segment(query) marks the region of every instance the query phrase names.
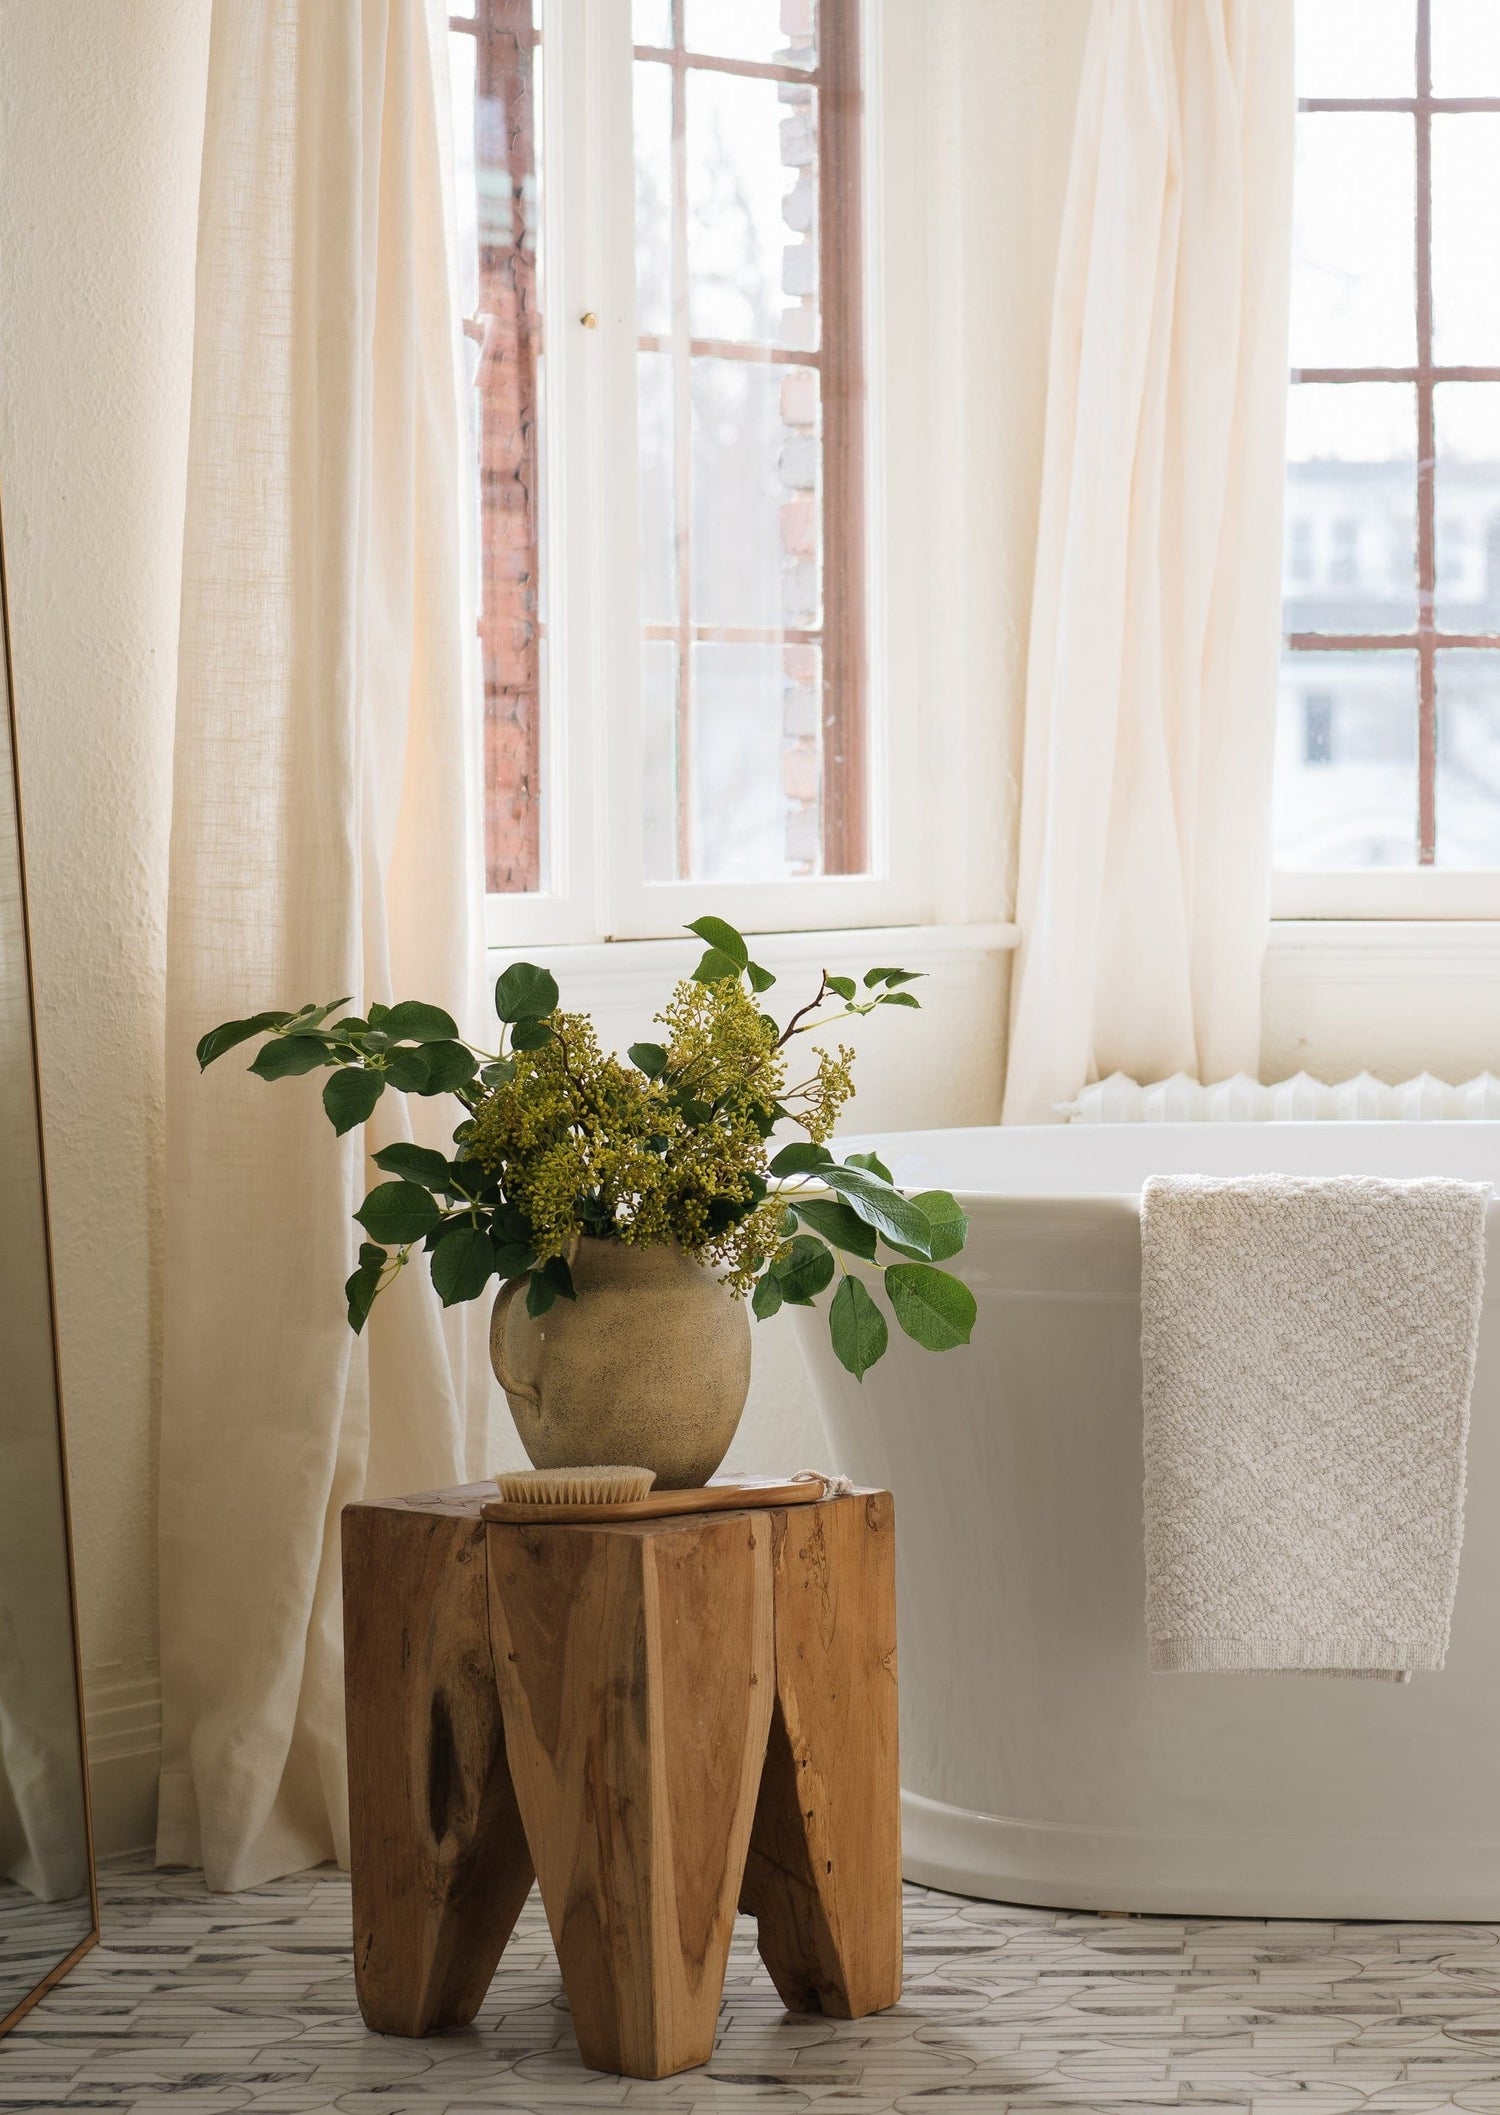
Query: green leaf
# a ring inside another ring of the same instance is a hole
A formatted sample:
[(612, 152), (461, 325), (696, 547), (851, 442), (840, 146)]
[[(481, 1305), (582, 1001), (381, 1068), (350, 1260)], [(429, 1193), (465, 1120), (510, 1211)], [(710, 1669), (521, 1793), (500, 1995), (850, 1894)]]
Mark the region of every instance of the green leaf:
[(432, 1281), (445, 1307), (478, 1298), (496, 1267), (495, 1250), (487, 1232), (474, 1224), (458, 1224), (444, 1232), (431, 1251), (430, 1266)]
[(495, 989), (495, 1009), (499, 1020), (508, 1023), (539, 1020), (555, 1011), (559, 1003), (559, 989), (551, 972), (534, 964), (519, 962), (510, 965), (498, 979)]
[(400, 1246), (420, 1240), (439, 1223), (441, 1215), (437, 1202), (427, 1189), (405, 1180), (395, 1180), (378, 1186), (368, 1194), (355, 1216), (377, 1242)]
[[(711, 916), (705, 916), (687, 925), (685, 929), (703, 940), (711, 951), (719, 953), (732, 963), (737, 974), (745, 971), (749, 965), (748, 949), (744, 939), (737, 930), (721, 919)], [(699, 981), (711, 981), (700, 977)]]
[(810, 1305), (831, 1281), (836, 1267), (833, 1255), (823, 1242), (810, 1235), (798, 1234), (792, 1241), (789, 1255), (772, 1266), (786, 1301), (792, 1304)]
[(440, 1008), (420, 1002), (406, 1000), (391, 1007), (381, 1020), (380, 1029), (393, 1041), (407, 1041), (425, 1044), (457, 1040), (459, 1032), (457, 1024), (449, 1014)]
[(846, 1165), (868, 1170), (888, 1183), (894, 1183), (894, 1179), (889, 1169), (875, 1152), (853, 1153), (846, 1156)]
[(796, 1233), (799, 1222), (797, 1212), (789, 1207), (783, 1211), (778, 1222), (778, 1230), (782, 1237), (788, 1238)]
[(965, 1244), (969, 1224), (967, 1216), (950, 1193), (938, 1189), (915, 1194), (910, 1201), (925, 1213), (931, 1229), (931, 1260), (940, 1262), (960, 1252)]
[(832, 1164), (833, 1156), (826, 1147), (805, 1141), (794, 1141), (781, 1149), (769, 1162), (769, 1173), (774, 1176), (782, 1176), (813, 1171)]
[(356, 1335), (361, 1332), (379, 1288), (383, 1270), (387, 1260), (386, 1252), (383, 1248), (367, 1243), (360, 1246), (358, 1267), (345, 1283), (348, 1321)]
[(627, 1054), (632, 1064), (648, 1078), (654, 1080), (660, 1077), (667, 1067), (668, 1053), (664, 1047), (651, 1042), (640, 1042), (630, 1046)]
[(336, 1070), (325, 1085), (322, 1096), (323, 1104), (337, 1134), (341, 1135), (368, 1119), (383, 1091), (385, 1083), (382, 1074), (355, 1066)]
[(898, 1322), (907, 1334), (926, 1349), (940, 1351), (968, 1343), (977, 1312), (974, 1294), (959, 1278), (930, 1264), (915, 1262), (889, 1266), (885, 1272), (885, 1286)]
[(500, 1278), (508, 1279), (522, 1276), (533, 1269), (536, 1261), (534, 1252), (528, 1244), (505, 1241), (492, 1236), (494, 1240), (495, 1268)]
[(846, 1275), (834, 1296), (829, 1309), (830, 1334), (834, 1350), (841, 1363), (858, 1379), (885, 1353), (888, 1343), (888, 1329), (884, 1318), (861, 1281)]
[(711, 984), (733, 978), (737, 979), (742, 972), (743, 965), (725, 952), (710, 947), (692, 973), (692, 981), (703, 984)]
[(386, 1055), (384, 1069), (388, 1083), (402, 1092), (422, 1094), (428, 1090), (429, 1069), (426, 1051), (422, 1048), (399, 1046), (390, 1049)]
[(420, 1091), (429, 1095), (456, 1092), (473, 1082), (476, 1069), (476, 1057), (462, 1044), (455, 1041), (440, 1040), (426, 1043), (421, 1052), (428, 1069), (428, 1082)]
[(577, 1297), (568, 1262), (563, 1256), (553, 1256), (542, 1267), (542, 1274), (549, 1283), (553, 1285), (558, 1295), (574, 1301)]
[(768, 1319), (778, 1311), (783, 1303), (783, 1292), (780, 1280), (769, 1271), (756, 1282), (752, 1300), (752, 1309), (758, 1321)]
[(829, 989), (848, 1002), (853, 1000), (856, 994), (856, 986), (853, 979), (845, 976), (827, 976), (825, 980)]
[(553, 1031), (539, 1020), (523, 1020), (514, 1026), (511, 1033), (512, 1049), (525, 1052), (540, 1049), (553, 1039)]
[(403, 1140), (382, 1148), (373, 1155), (374, 1164), (384, 1171), (437, 1192), (447, 1192), (450, 1186), (450, 1166), (444, 1154)]
[(921, 1002), (912, 994), (902, 991), (888, 991), (881, 994), (877, 1003), (883, 1005), (895, 1005), (919, 1010)]
[(819, 1171), (820, 1181), (846, 1198), (857, 1213), (883, 1235), (914, 1250), (923, 1257), (930, 1255), (930, 1230), (924, 1213), (895, 1189), (866, 1169), (833, 1165)]
[(248, 1069), (267, 1081), (304, 1074), (334, 1062), (326, 1041), (318, 1034), (288, 1036), (276, 1036), (264, 1044)]
[(867, 989), (879, 984), (891, 986), (915, 981), (926, 973), (916, 973), (893, 967), (876, 967), (866, 972), (863, 981)]
[(526, 1297), (526, 1312), (533, 1320), (547, 1313), (555, 1303), (558, 1296), (556, 1289), (539, 1270), (532, 1270)]
[(874, 1260), (876, 1248), (875, 1229), (858, 1217), (848, 1205), (837, 1199), (799, 1199), (794, 1211), (801, 1220), (837, 1247), (868, 1260)]
[(514, 1078), (516, 1069), (514, 1062), (511, 1058), (501, 1058), (485, 1064), (480, 1070), (479, 1077), (482, 1084), (487, 1088), (492, 1089), (508, 1083)]
[(747, 965), (747, 973), (752, 990), (759, 996), (774, 986), (777, 980), (775, 975), (754, 961), (749, 961)]
[(196, 1047), (196, 1053), (200, 1068), (204, 1068), (227, 1051), (255, 1035), (282, 1026), (294, 1017), (287, 1011), (261, 1012), (247, 1019), (231, 1021), (221, 1025), (201, 1038)]

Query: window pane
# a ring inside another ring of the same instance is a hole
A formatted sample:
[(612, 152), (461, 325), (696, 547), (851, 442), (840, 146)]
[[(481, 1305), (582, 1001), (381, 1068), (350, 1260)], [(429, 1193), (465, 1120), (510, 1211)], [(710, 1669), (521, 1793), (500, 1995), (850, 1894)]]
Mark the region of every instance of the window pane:
[(1500, 238), (1500, 114), (1434, 115), (1432, 140), (1434, 358), (1441, 364), (1500, 364), (1500, 289), (1494, 265)]
[[(763, 881), (787, 878), (796, 870), (788, 848), (790, 811), (786, 774), (792, 760), (786, 749), (787, 691), (783, 649), (775, 644), (700, 642), (692, 647), (693, 711), (692, 805), (694, 877), (714, 881)], [(817, 788), (813, 778), (810, 805), (816, 810)]]
[[(1415, 87), (1415, 0), (1297, 0), (1295, 11), (1297, 93), (1301, 97), (1380, 97), (1412, 95)], [(1440, 10), (1445, 0), (1435, 0)], [(1477, 0), (1482, 7), (1491, 0)]]
[(685, 45), (694, 52), (754, 61), (810, 66), (815, 63), (813, 0), (685, 0)]
[(812, 88), (694, 68), (686, 83), (686, 184), (688, 204), (689, 322), (695, 335), (720, 339), (812, 349), (817, 343), (816, 159), (817, 97)]
[(1436, 864), (1447, 868), (1500, 869), (1500, 653), (1454, 650), (1436, 655), (1437, 755), (1436, 796)]
[(1431, 0), (1432, 81), (1434, 93), (1440, 96), (1492, 96), (1500, 93), (1500, 11), (1493, 0)]
[(676, 511), (674, 485), (673, 385), (671, 353), (646, 351), (638, 354), (638, 443), (641, 619), (647, 624), (674, 623), (677, 617)]
[(1297, 121), (1291, 314), (1291, 356), (1294, 367), (1405, 365), (1415, 360), (1414, 120), (1404, 113), (1303, 113)]
[(1452, 632), (1500, 631), (1500, 384), (1445, 383), (1435, 387), (1436, 459), (1436, 559), (1435, 618), (1439, 629)]
[(1413, 388), (1404, 384), (1295, 384), (1289, 394), (1283, 628), (1289, 633), (1410, 632), (1416, 621), (1415, 401)]
[(632, 37), (635, 44), (663, 48), (669, 48), (673, 44), (671, 0), (633, 0), (632, 17)]
[(465, 328), (474, 383), (481, 500), (479, 622), (484, 698), (486, 862), (491, 891), (532, 892), (547, 886), (542, 790), (545, 767), (544, 545), (539, 178), (540, 46), (535, 40), (533, 0), (491, 0), (483, 35), (457, 30), (450, 36), (462, 283), (473, 308)]
[(641, 662), (644, 792), (644, 872), (647, 882), (667, 882), (679, 877), (678, 819), (678, 651), (675, 643), (648, 639), (642, 642)]
[(671, 250), (674, 206), (671, 161), (672, 123), (672, 71), (666, 63), (644, 61), (634, 64), (634, 131), (637, 327), (642, 334), (663, 335), (671, 328)]
[(1283, 656), (1279, 697), (1275, 778), (1275, 861), (1282, 868), (1315, 870), (1408, 867), (1416, 862), (1418, 706), (1415, 652), (1389, 651), (1354, 653), (1288, 651)]
[(818, 482), (818, 377), (815, 370), (701, 357), (692, 362), (692, 620), (698, 625), (811, 628), (819, 622), (821, 555)]
[[(781, 880), (801, 874), (866, 872), (866, 751), (861, 739), (863, 591), (858, 368), (859, 105), (825, 115), (813, 83), (644, 60), (636, 68), (666, 82), (636, 89), (638, 213), (657, 224), (657, 239), (638, 243), (641, 342), (638, 393), (645, 685), (650, 777), (644, 803), (651, 879)], [(810, 55), (815, 16), (805, 0), (717, 7), (685, 0), (679, 16), (689, 48), (731, 64), (784, 63), (789, 41)], [(818, 268), (820, 158), (825, 158), (843, 222), (831, 266), (850, 281), (839, 285), (824, 329)], [(816, 15), (824, 40), (854, 35), (855, 7), (824, 0)], [(646, 203), (652, 192), (686, 204), (685, 242), (659, 241), (663, 208)], [(802, 349), (817, 350), (822, 367), (802, 363)]]

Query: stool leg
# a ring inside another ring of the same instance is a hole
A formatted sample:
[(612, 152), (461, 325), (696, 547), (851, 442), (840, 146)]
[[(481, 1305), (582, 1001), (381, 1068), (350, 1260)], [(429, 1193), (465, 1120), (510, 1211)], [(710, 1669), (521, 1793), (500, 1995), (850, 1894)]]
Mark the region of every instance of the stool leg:
[(495, 1664), (515, 1785), (585, 2064), (599, 2070), (657, 2079), (710, 2057), (772, 1704), (770, 1540), (765, 1514), (727, 1514), (615, 1527), (490, 1525), (489, 1566)]
[(342, 1522), (351, 1866), (356, 1984), (362, 2016), (378, 2032), (414, 2037), (473, 2019), (532, 1884), (533, 1872), (507, 1765), (489, 1642), (484, 1523), (473, 1515), (362, 1504), (345, 1509)]
[(776, 1511), (772, 1523), (777, 1695), (740, 1905), (758, 1919), (761, 1956), (787, 2008), (854, 2018), (895, 2004), (902, 1988), (902, 1923), (894, 1569), (894, 1508), (883, 1492)]

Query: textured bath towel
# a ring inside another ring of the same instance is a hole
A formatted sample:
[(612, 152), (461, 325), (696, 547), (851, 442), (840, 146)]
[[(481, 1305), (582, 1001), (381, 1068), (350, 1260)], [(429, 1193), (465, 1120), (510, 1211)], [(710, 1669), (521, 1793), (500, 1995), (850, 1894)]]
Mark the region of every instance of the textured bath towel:
[(1448, 1180), (1312, 1179), (1272, 1176), (1227, 1179), (1151, 1177), (1141, 1197), (1146, 1616), (1150, 1667), (1163, 1670), (1320, 1672), (1397, 1680), (1444, 1665), (1461, 1548), (1469, 1404), (1483, 1288), (1486, 1187)]

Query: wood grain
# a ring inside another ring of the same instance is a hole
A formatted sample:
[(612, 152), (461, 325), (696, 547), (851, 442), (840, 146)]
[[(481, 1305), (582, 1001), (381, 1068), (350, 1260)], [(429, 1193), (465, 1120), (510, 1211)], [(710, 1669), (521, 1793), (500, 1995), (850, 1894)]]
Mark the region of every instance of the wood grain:
[(489, 1572), (495, 1665), (514, 1780), (585, 2063), (597, 2069), (656, 2079), (710, 2057), (770, 1717), (773, 1677), (770, 1522), (764, 1513), (727, 1513), (645, 1524), (594, 1527), (489, 1525)]
[(759, 1920), (759, 1951), (787, 2008), (853, 2019), (896, 2003), (901, 1991), (902, 1943), (893, 1502), (888, 1493), (868, 1493), (771, 1515), (776, 1675), (776, 1698), (740, 1905)]
[(531, 1885), (533, 1872), (508, 1769), (489, 1638), (485, 1535), (478, 1507), (492, 1484), (390, 1502), (352, 1506), (343, 1513), (344, 1604), (355, 1973), (361, 2014), (376, 2031), (414, 2037), (473, 2019)]

